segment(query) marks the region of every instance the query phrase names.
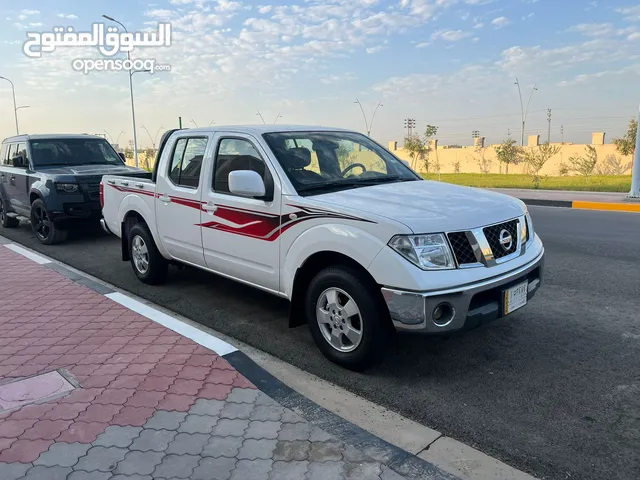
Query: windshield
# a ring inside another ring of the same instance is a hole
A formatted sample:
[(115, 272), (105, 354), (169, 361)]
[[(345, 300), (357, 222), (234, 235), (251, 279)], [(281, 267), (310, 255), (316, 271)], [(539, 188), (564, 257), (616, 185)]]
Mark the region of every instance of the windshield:
[(106, 140), (100, 139), (43, 139), (43, 140), (31, 140), (32, 160), (37, 167), (50, 166), (69, 166), (92, 165), (123, 165), (123, 161)]
[(351, 132), (283, 132), (263, 134), (264, 138), (299, 194), (303, 195), (316, 194), (343, 189), (354, 188), (386, 183), (422, 180), (398, 159), (364, 135)]

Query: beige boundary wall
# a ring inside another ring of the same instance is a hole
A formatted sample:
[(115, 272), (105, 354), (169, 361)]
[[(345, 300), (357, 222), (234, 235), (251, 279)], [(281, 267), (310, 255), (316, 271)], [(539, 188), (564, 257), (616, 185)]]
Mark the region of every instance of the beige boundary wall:
[[(484, 147), (484, 139), (480, 138), (476, 142), (477, 146), (470, 146), (459, 148), (449, 148), (445, 146), (438, 146), (437, 141), (433, 142), (438, 149), (431, 151), (429, 155), (430, 171), (433, 172), (437, 154), (441, 173), (455, 173), (455, 164), (459, 161), (459, 173), (482, 173), (479, 162), (483, 154), (486, 162), (490, 162), (490, 173), (505, 173), (505, 167), (498, 162), (495, 149), (500, 145), (491, 145)], [(584, 156), (587, 144), (551, 143), (560, 147), (560, 152), (549, 160), (542, 170), (542, 174), (551, 176), (560, 175), (560, 164), (569, 164), (569, 158), (573, 156)], [(632, 156), (623, 156), (617, 150), (614, 144), (605, 144), (605, 133), (593, 133), (592, 144), (598, 155), (598, 163), (602, 164), (607, 156), (614, 155), (625, 165), (632, 163)], [(392, 141), (387, 148), (400, 158), (412, 162), (409, 152), (397, 146), (398, 142)], [(526, 173), (526, 165), (509, 165), (509, 173)], [(540, 142), (539, 135), (529, 137), (527, 148), (535, 148)], [(414, 160), (412, 164), (413, 168), (422, 173), (426, 171), (423, 162)]]

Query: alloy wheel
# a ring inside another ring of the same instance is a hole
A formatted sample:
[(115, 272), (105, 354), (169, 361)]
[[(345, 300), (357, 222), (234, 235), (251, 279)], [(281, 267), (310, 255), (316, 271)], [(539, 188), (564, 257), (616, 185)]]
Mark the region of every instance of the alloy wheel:
[(148, 248), (144, 240), (141, 236), (136, 235), (132, 240), (132, 255), (135, 266), (139, 273), (143, 274), (143, 275), (147, 273), (149, 269), (149, 255)]
[(329, 288), (321, 294), (317, 303), (316, 312), (316, 318), (323, 336), (328, 343), (335, 349), (341, 352), (347, 353), (356, 349), (360, 344), (362, 340), (363, 330), (363, 325), (360, 311), (356, 303), (350, 295), (343, 290), (338, 288)]

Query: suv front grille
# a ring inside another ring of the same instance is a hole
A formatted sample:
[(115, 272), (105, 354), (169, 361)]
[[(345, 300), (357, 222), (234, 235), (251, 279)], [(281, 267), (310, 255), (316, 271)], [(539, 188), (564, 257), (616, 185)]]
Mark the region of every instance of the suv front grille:
[(448, 234), (449, 241), (450, 243), (458, 265), (471, 264), (479, 263), (478, 262), (465, 232), (453, 232)]
[[(518, 250), (518, 219), (500, 224), (486, 227), (483, 230), (489, 245), (493, 253), (494, 259), (499, 259), (514, 253)], [(511, 237), (511, 243), (508, 248), (505, 248), (500, 241), (501, 232), (506, 231)]]

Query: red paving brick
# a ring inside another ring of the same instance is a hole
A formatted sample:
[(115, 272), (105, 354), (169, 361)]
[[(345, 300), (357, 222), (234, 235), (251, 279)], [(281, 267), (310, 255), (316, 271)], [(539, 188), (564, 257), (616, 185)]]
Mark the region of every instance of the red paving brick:
[[(54, 442), (70, 442), (91, 443), (110, 425), (141, 426), (158, 410), (187, 412), (198, 398), (224, 400), (234, 387), (255, 388), (225, 360), (207, 349), (167, 329), (91, 290), (0, 246), (0, 261), (3, 271), (0, 281), (0, 383), (65, 368), (81, 386), (63, 397), (0, 414), (0, 462), (32, 462)], [(36, 292), (32, 287), (32, 278), (38, 278), (39, 287)]]

